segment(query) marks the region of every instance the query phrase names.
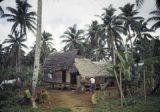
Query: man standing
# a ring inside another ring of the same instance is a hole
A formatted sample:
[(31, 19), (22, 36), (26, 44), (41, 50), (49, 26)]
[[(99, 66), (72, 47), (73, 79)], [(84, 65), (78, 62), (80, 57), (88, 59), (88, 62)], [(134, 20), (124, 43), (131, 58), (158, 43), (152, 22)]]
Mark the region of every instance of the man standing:
[(90, 78), (90, 91), (93, 93), (96, 89), (95, 79), (93, 78), (94, 77)]

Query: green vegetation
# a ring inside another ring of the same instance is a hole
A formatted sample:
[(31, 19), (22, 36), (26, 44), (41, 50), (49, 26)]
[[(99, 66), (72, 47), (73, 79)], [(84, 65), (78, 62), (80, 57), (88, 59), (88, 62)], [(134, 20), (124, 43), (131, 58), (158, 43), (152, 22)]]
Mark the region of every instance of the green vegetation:
[(127, 98), (127, 104), (129, 105), (122, 107), (124, 108), (121, 108), (120, 99), (106, 99), (105, 101), (103, 100), (99, 101), (99, 102), (94, 109), (94, 112), (159, 112), (160, 110), (160, 98), (159, 96), (155, 97), (156, 96), (150, 96), (152, 97), (148, 97), (146, 103), (142, 97)]
[(55, 108), (54, 108), (52, 112), (71, 112), (71, 110), (69, 108), (65, 107), (57, 107)]

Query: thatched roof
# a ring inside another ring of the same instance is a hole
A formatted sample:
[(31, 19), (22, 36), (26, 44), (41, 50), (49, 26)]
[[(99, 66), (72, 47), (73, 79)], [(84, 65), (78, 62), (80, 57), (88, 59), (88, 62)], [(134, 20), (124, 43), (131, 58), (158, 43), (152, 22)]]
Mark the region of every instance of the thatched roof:
[(91, 60), (85, 58), (81, 58), (80, 60), (80, 58), (76, 58), (75, 61), (75, 65), (79, 72), (81, 76), (85, 78), (86, 77), (90, 77), (105, 76), (109, 76), (109, 74), (104, 67), (99, 66), (91, 61)]
[[(74, 51), (69, 51), (61, 53), (50, 54), (45, 60), (43, 66), (44, 70), (56, 70), (54, 71), (59, 70), (66, 70), (70, 68), (74, 67), (73, 65), (75, 58), (76, 56), (77, 58), (77, 55), (78, 51), (76, 50), (72, 50)], [(74, 72), (73, 70), (77, 70), (74, 68), (73, 69), (72, 72)]]

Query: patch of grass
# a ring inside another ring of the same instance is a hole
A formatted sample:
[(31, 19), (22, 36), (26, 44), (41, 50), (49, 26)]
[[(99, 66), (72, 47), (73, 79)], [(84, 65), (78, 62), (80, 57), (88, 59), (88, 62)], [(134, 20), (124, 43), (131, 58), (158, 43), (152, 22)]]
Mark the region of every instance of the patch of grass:
[(53, 109), (52, 112), (71, 112), (71, 109), (66, 107), (57, 107)]
[(121, 108), (120, 103), (120, 99), (109, 99), (104, 101), (102, 100), (98, 103), (94, 109), (94, 112), (160, 112), (160, 97), (156, 96), (158, 97), (154, 96), (155, 97), (151, 96), (153, 97), (148, 97), (146, 102), (145, 102), (143, 97), (139, 97), (129, 98), (125, 99), (127, 100), (127, 104), (129, 105), (122, 107), (124, 108)]

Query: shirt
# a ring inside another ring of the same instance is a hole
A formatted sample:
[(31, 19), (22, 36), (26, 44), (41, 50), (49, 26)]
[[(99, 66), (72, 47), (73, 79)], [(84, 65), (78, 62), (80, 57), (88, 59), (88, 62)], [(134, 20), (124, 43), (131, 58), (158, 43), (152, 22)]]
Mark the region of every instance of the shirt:
[(93, 78), (91, 78), (90, 81), (92, 84), (95, 84), (95, 79)]

